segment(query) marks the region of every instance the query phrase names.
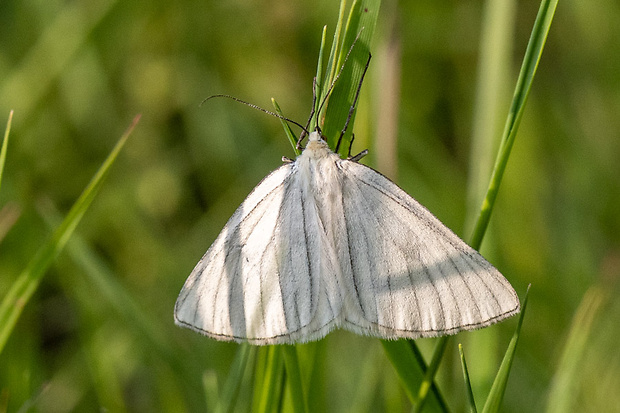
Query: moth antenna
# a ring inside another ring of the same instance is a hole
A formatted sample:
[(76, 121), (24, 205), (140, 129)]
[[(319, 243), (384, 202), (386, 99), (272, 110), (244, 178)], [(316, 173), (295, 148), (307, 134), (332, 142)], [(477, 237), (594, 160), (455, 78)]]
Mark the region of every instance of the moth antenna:
[(267, 114), (278, 118), (290, 123), (294, 124), (302, 129), (302, 137), (304, 134), (308, 134), (307, 128), (295, 121), (271, 111), (265, 109), (256, 105), (240, 99), (230, 95), (222, 94), (216, 94), (206, 98), (201, 102), (199, 106), (201, 106), (207, 101), (213, 98), (228, 98), (257, 110), (261, 111)]

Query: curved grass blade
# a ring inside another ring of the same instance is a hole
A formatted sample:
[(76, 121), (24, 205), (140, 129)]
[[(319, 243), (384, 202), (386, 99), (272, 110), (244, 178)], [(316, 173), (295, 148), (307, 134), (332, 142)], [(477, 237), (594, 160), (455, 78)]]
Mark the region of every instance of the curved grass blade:
[(459, 343), (458, 348), (462, 366), (463, 373), (466, 392), (467, 402), (468, 402), (467, 409), (468, 413), (477, 413), (475, 402), (468, 371), (463, 348), (462, 344)]
[(2, 301), (0, 308), (0, 353), (1, 353), (23, 309), (36, 290), (43, 276), (56, 257), (62, 250), (84, 214), (100, 189), (110, 169), (134, 128), (139, 120), (140, 116), (136, 116), (131, 125), (120, 139), (71, 209), (61, 224), (54, 233), (50, 240), (42, 246), (26, 268), (15, 281)]
[(528, 286), (522, 305), (516, 330), (510, 342), (490, 391), (489, 395), (486, 401), (483, 409), (483, 413), (492, 413), (499, 412), (507, 384), (508, 379), (512, 364), (516, 353), (516, 349), (527, 305), (530, 287)]
[(0, 188), (1, 186), (2, 178), (3, 174), (7, 151), (9, 136), (10, 131), (12, 122), (13, 114), (13, 110), (11, 110), (8, 119), (3, 140), (2, 147), (0, 150)]
[(467, 201), (466, 220), (464, 225), (465, 233), (472, 233), (481, 201), (484, 197), (488, 186), (490, 173), (496, 158), (499, 145), (498, 137), (501, 136), (501, 129), (504, 125), (504, 104), (508, 102), (512, 78), (511, 71), (513, 59), (517, 8), (517, 0), (485, 0), (483, 8), (480, 40), (474, 110), (472, 116), (472, 126), (467, 185)]
[(523, 112), (544, 47), (557, 5), (558, 0), (542, 0), (526, 51), (521, 68), (500, 146), (486, 196), (484, 200), (469, 244), (475, 249), (479, 250), (488, 225), (493, 207), (516, 135)]
[(488, 225), (499, 188), (524, 110), (549, 32), (558, 1), (559, 0), (542, 0), (524, 57), (511, 105), (506, 122), (496, 161), (485, 199), (482, 204), (470, 244), (474, 249), (479, 249)]

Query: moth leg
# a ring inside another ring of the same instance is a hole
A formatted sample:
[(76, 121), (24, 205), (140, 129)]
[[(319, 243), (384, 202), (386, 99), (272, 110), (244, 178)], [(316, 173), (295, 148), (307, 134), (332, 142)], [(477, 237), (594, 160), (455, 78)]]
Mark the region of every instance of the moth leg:
[(345, 134), (348, 127), (350, 121), (353, 115), (360, 93), (363, 81), (369, 66), (372, 55), (369, 53), (368, 59), (365, 66), (361, 76), (353, 102), (349, 110), (348, 116), (344, 126), (337, 141), (337, 144), (334, 152), (338, 153), (339, 148), (343, 137)]
[(352, 135), (348, 151), (348, 155), (347, 159), (353, 161), (353, 162), (357, 162), (361, 159), (366, 155), (368, 154), (368, 150), (366, 149), (354, 156), (351, 155), (351, 151), (355, 136), (353, 133)]
[(351, 157), (350, 155), (347, 159), (354, 162), (358, 162), (361, 159), (368, 154), (368, 150), (366, 149), (356, 155)]

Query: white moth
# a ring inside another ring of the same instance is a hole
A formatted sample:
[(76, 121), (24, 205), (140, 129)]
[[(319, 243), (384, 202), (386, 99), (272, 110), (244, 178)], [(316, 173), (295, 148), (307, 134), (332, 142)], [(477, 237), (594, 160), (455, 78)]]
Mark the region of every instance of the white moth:
[(387, 339), (431, 337), (484, 327), (520, 312), (519, 300), (511, 285), (492, 265), (445, 226), (425, 208), (383, 175), (357, 162), (355, 158), (342, 159), (328, 148), (319, 131), (310, 132), (308, 145), (296, 161), (285, 164), (266, 177), (241, 204), (188, 278), (177, 300), (174, 313), (176, 323), (218, 340), (244, 342), (259, 345), (305, 342), (320, 339), (335, 328), (344, 328), (353, 332)]

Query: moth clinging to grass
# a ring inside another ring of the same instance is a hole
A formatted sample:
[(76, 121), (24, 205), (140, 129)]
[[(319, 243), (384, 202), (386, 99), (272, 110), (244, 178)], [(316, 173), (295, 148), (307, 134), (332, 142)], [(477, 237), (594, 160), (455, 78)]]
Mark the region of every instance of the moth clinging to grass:
[[(296, 160), (286, 162), (260, 182), (238, 208), (189, 276), (177, 300), (174, 315), (177, 324), (218, 340), (245, 342), (258, 345), (285, 344), (318, 340), (337, 327), (386, 339), (432, 337), (485, 327), (520, 312), (518, 297), (508, 281), (492, 265), (445, 226), (430, 212), (386, 177), (357, 161), (366, 153), (344, 159), (331, 150), (318, 127), (309, 133), (305, 127), (299, 138), (308, 137), (307, 145)], [(367, 63), (361, 78), (349, 117), (342, 132), (343, 136), (358, 98)]]

